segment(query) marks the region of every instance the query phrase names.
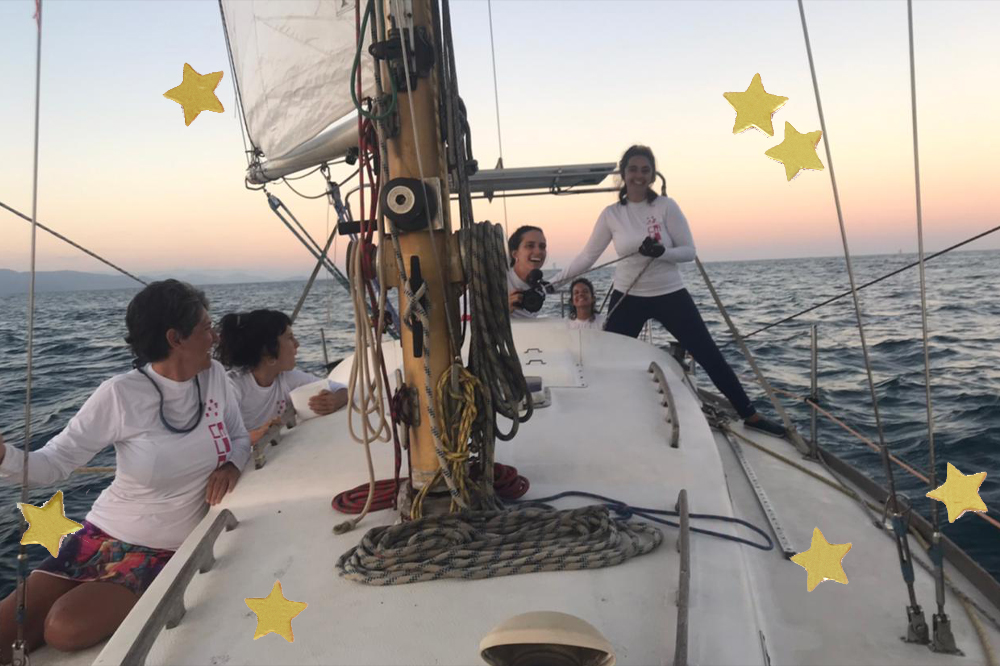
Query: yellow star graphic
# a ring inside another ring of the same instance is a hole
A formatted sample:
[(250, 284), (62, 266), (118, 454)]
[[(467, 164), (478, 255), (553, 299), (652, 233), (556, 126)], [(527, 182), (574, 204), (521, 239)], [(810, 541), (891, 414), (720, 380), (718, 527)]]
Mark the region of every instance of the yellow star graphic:
[(751, 127), (757, 127), (763, 131), (769, 136), (773, 136), (772, 116), (789, 98), (770, 94), (764, 90), (759, 72), (753, 78), (751, 83), (745, 92), (728, 92), (723, 94), (726, 99), (737, 111), (736, 120), (733, 130), (734, 134), (742, 132)]
[(806, 569), (808, 573), (807, 582), (807, 589), (810, 593), (822, 582), (829, 579), (847, 585), (848, 580), (842, 566), (842, 560), (852, 547), (852, 543), (840, 544), (832, 544), (828, 543), (819, 528), (814, 528), (810, 549), (791, 557), (792, 561)]
[(823, 165), (816, 153), (816, 148), (823, 132), (819, 130), (803, 134), (796, 131), (792, 125), (786, 121), (785, 130), (785, 137), (782, 143), (775, 146), (765, 152), (766, 155), (784, 164), (788, 182), (802, 169), (824, 170)]
[(291, 601), (284, 598), (280, 582), (276, 580), (270, 594), (265, 598), (246, 598), (245, 603), (258, 617), (254, 640), (272, 632), (278, 634), (290, 642), (294, 641), (291, 623), (292, 619), (304, 610), (308, 604), (304, 602)]
[(927, 497), (943, 502), (947, 507), (949, 522), (953, 523), (967, 511), (980, 512), (987, 512), (987, 507), (979, 495), (978, 491), (986, 476), (986, 471), (966, 476), (950, 463), (947, 463), (947, 478), (945, 483), (927, 494)]
[(189, 64), (185, 63), (183, 71), (183, 80), (182, 84), (164, 93), (164, 97), (181, 104), (184, 110), (185, 124), (189, 126), (202, 111), (224, 112), (224, 107), (214, 93), (223, 75), (222, 71), (204, 75), (198, 74)]
[(84, 526), (66, 518), (63, 505), (63, 494), (61, 490), (55, 493), (41, 508), (29, 504), (17, 503), (29, 527), (23, 535), (20, 543), (24, 545), (31, 544), (43, 545), (53, 557), (57, 557), (63, 537), (79, 530)]

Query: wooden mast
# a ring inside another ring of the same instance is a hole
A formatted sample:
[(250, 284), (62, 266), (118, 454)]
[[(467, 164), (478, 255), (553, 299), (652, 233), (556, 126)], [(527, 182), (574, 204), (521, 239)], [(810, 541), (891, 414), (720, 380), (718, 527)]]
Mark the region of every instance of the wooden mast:
[[(450, 256), (448, 240), (451, 234), (448, 186), (438, 111), (438, 54), (434, 53), (434, 67), (422, 76), (410, 66), (409, 79), (416, 89), (409, 93), (400, 86), (396, 108), (398, 115), (398, 134), (388, 139), (388, 161), (391, 181), (383, 186), (384, 197), (393, 197), (393, 184), (400, 179), (420, 180), (422, 172), (425, 184), (436, 178), (436, 187), (428, 188), (428, 193), (441, 192), (432, 196), (444, 228), (428, 231), (426, 224), (420, 230), (400, 232), (399, 240), (407, 275), (412, 276), (413, 257), (417, 257), (420, 273), (427, 288), (424, 302), (430, 319), (430, 369), (432, 394), (439, 378), (450, 366), (453, 354), (449, 342), (449, 324), (455, 332), (460, 330), (457, 295), (445, 308), (445, 299), (449, 297), (443, 287), (454, 259)], [(415, 412), (420, 415), (419, 424), (410, 430), (410, 461), (414, 488), (419, 489), (431, 481), (439, 467), (427, 406), (426, 378), (423, 358), (416, 353), (422, 345), (420, 339), (414, 348), (414, 330), (403, 324), (400, 331), (404, 362), (405, 383), (413, 390)], [(385, 27), (405, 30), (411, 51), (420, 50), (419, 39), (404, 28), (412, 24), (415, 31), (425, 30), (426, 45), (433, 43), (432, 0), (384, 0), (385, 15), (392, 18)], [(395, 258), (390, 248), (382, 248), (382, 257), (390, 275), (397, 275)], [(405, 312), (408, 305), (403, 289), (399, 289), (399, 312)], [(412, 12), (412, 21), (393, 13), (398, 8)], [(384, 80), (391, 75), (384, 59), (381, 63)], [(391, 33), (386, 39), (399, 45), (399, 35)]]

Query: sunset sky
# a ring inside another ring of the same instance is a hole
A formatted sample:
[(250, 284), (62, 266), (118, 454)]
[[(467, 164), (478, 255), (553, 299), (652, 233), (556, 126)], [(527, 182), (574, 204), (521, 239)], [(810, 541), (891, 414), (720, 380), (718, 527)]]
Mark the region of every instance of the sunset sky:
[[(823, 142), (817, 151), (827, 171), (806, 171), (787, 183), (782, 166), (763, 153), (781, 141), (786, 120), (802, 133), (820, 129), (797, 6), (793, 0), (769, 2), (561, 2), (496, 0), (492, 6), (505, 165), (512, 167), (615, 161), (632, 142), (649, 144), (693, 230), (700, 257), (705, 261), (836, 255), (842, 253)], [(243, 189), (245, 161), (217, 1), (46, 0), (42, 69), (38, 219), (133, 272), (241, 268), (280, 277), (308, 274), (312, 259), (270, 211), (263, 194)], [(916, 250), (915, 204), (905, 1), (812, 2), (805, 4), (827, 125), (852, 252), (866, 254)], [(928, 251), (941, 248), (999, 223), (1000, 211), (998, 114), (1000, 110), (1000, 2), (916, 1), (914, 11), (924, 221)], [(35, 29), (32, 0), (3, 0), (0, 14), (0, 200), (30, 215), (34, 100)], [(487, 169), (497, 161), (498, 145), (486, 1), (452, 0), (461, 94), (469, 106), (476, 158)], [(546, 229), (552, 258), (564, 265), (581, 248), (611, 194), (510, 199), (507, 208), (508, 225), (535, 224)], [(745, 90), (757, 72), (768, 92), (790, 98), (774, 117), (775, 138), (754, 130), (732, 135), (735, 113), (722, 93)], [(180, 83), (185, 61), (201, 73), (225, 71), (217, 92), (226, 113), (204, 113), (185, 127), (181, 107), (162, 95)], [(0, 268), (27, 270), (30, 225), (0, 209)], [(105, 271), (98, 262), (42, 233), (38, 250), (39, 270)], [(317, 237), (324, 235), (328, 211), (323, 201), (305, 201), (279, 183), (272, 188)], [(504, 222), (503, 205), (476, 201), (476, 218)], [(316, 195), (324, 188), (318, 176), (296, 181), (297, 189)], [(1000, 249), (1000, 233), (968, 248)]]

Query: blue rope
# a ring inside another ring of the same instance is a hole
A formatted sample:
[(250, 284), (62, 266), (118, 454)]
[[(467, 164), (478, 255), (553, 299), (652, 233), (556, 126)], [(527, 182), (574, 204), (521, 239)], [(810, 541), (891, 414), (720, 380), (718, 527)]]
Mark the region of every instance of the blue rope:
[[(551, 496), (534, 499), (513, 501), (514, 504), (536, 504), (545, 505), (550, 502), (567, 497), (580, 497), (598, 500), (605, 503), (605, 506), (626, 520), (635, 516), (657, 523), (673, 527), (680, 527), (679, 523), (663, 519), (655, 516), (679, 516), (678, 511), (634, 507), (618, 500), (583, 491), (566, 491)], [(773, 542), (769, 535), (758, 527), (747, 521), (738, 518), (709, 514), (702, 514), (690, 513), (689, 518), (696, 519), (717, 520), (741, 525), (760, 535), (768, 543), (764, 545), (746, 539), (692, 526), (691, 531), (747, 545), (767, 552), (774, 548)]]

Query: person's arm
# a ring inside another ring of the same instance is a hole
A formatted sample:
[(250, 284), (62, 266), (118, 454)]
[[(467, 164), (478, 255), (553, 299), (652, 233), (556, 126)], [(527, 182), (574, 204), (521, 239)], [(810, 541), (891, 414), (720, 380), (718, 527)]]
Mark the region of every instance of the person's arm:
[(606, 218), (609, 214), (606, 209), (599, 217), (590, 237), (580, 254), (560, 273), (551, 281), (556, 282), (563, 282), (571, 279), (582, 273), (593, 266), (611, 242), (612, 234)]
[[(85, 465), (98, 453), (107, 446), (121, 439), (121, 409), (117, 394), (110, 384), (104, 383), (94, 392), (63, 430), (40, 449), (30, 453), (28, 484), (32, 487), (53, 485), (67, 479), (77, 468)], [(5, 444), (0, 439), (0, 479), (20, 482), (24, 463), (24, 451)]]
[(666, 230), (673, 243), (672, 247), (667, 247), (661, 258), (674, 263), (681, 263), (694, 261), (696, 254), (696, 250), (691, 232), (686, 218), (677, 204), (673, 199), (669, 199), (667, 204), (666, 223)]
[(207, 503), (213, 506), (221, 502), (224, 497), (235, 488), (245, 466), (251, 456), (251, 445), (250, 436), (245, 427), (240, 410), (236, 391), (233, 385), (227, 378), (224, 383), (226, 393), (223, 420), (230, 439), (232, 450), (229, 461), (220, 466), (211, 473), (207, 479), (205, 498)]
[(348, 393), (347, 388), (342, 386), (332, 391), (328, 390), (324, 390), (309, 399), (309, 408), (317, 414), (321, 416), (333, 413), (344, 407), (347, 403), (348, 399)]
[(232, 384), (225, 380), (226, 402), (223, 417), (226, 429), (230, 437), (232, 449), (230, 460), (241, 472), (251, 456), (251, 448), (250, 437), (243, 420), (236, 392)]

